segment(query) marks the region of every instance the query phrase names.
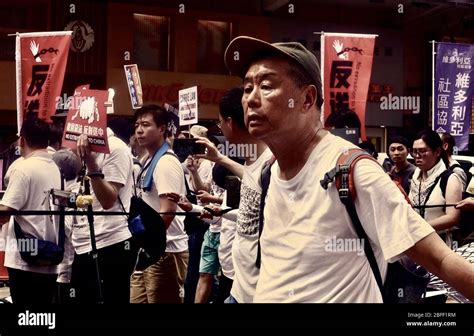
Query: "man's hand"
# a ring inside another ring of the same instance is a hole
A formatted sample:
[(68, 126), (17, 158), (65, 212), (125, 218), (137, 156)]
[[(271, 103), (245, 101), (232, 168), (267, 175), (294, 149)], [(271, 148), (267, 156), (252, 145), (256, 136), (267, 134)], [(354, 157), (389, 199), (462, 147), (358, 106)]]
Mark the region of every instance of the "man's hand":
[(92, 152), (91, 152), (89, 144), (87, 135), (83, 134), (81, 135), (80, 135), (77, 141), (77, 149), (76, 147), (77, 154), (86, 164), (87, 168), (89, 172), (97, 171), (100, 169), (99, 168), (96, 161), (96, 154)]
[(178, 193), (167, 193), (163, 195), (169, 200), (176, 203), (182, 209), (187, 212), (190, 212), (192, 209), (192, 205), (186, 197), (187, 196), (181, 195), (176, 194)]
[(188, 156), (186, 160), (186, 166), (188, 170), (192, 173), (197, 171), (200, 165), (199, 159), (195, 158), (192, 156)]
[(463, 211), (474, 211), (474, 197), (470, 197), (465, 199), (464, 199), (457, 203), (455, 207), (455, 208), (460, 210)]
[[(201, 215), (201, 218), (204, 218), (213, 219), (214, 216), (219, 217), (221, 214), (222, 208), (216, 205), (210, 204), (208, 206), (207, 204)], [(208, 209), (210, 210), (212, 211), (208, 211)]]
[(198, 199), (204, 204), (213, 203), (221, 203), (222, 201), (216, 196), (214, 196), (207, 192), (203, 190), (199, 190), (197, 194)]
[(197, 158), (200, 158), (207, 159), (211, 161), (216, 162), (221, 159), (222, 154), (221, 154), (217, 148), (209, 139), (201, 137), (196, 137), (197, 141), (196, 142), (197, 144), (201, 144), (205, 146), (207, 150), (205, 154), (199, 154), (193, 155)]

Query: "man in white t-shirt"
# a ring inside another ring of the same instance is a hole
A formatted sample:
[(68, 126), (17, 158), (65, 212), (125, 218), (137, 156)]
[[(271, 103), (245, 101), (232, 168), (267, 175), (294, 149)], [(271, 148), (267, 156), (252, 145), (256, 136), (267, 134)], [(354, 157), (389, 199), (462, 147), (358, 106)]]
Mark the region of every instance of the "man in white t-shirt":
[[(339, 197), (335, 182), (325, 191), (320, 183), (325, 173), (334, 168), (338, 157), (354, 145), (323, 130), (320, 118), (320, 109), (323, 103), (319, 65), (314, 55), (299, 43), (293, 42), (271, 44), (251, 37), (241, 36), (230, 42), (225, 54), (225, 62), (231, 73), (244, 79), (244, 94), (242, 100), (247, 128), (252, 136), (264, 141), (278, 160), (271, 168), (271, 177), (264, 212), (265, 225), (261, 237), (261, 268), (253, 302), (382, 302), (382, 297), (367, 259), (349, 216)], [(408, 204), (390, 179), (376, 163), (369, 160), (361, 160), (356, 163), (353, 176), (357, 197), (355, 207), (372, 246), (383, 278), (385, 278), (387, 261), (393, 262), (405, 254), (450, 284), (472, 300), (474, 299), (474, 266), (448, 248), (430, 227)], [(359, 242), (359, 244), (342, 244), (340, 249), (341, 242)]]
[[(119, 212), (123, 211), (120, 201), (128, 212), (132, 191), (132, 156), (126, 144), (116, 136), (111, 129), (107, 128), (108, 141), (110, 154), (92, 153), (89, 148), (89, 143), (86, 135), (80, 135), (77, 144), (77, 153), (86, 162), (87, 174), (90, 178), (91, 194), (95, 197), (92, 205), (93, 211), (104, 211)], [(132, 242), (126, 216), (113, 216), (95, 215), (94, 219), (95, 239), (97, 250), (103, 302), (107, 304), (119, 303), (123, 304), (129, 302), (130, 292), (130, 277), (132, 273), (136, 257), (136, 250)], [(87, 216), (78, 216), (77, 221), (72, 227), (72, 243), (75, 250), (74, 261), (72, 265), (71, 286), (75, 294), (73, 300), (78, 303), (96, 303), (100, 301), (98, 292), (99, 288), (95, 263), (92, 253), (90, 229)]]
[[(19, 140), (21, 152), (23, 159), (17, 162), (11, 170), (10, 180), (4, 196), (0, 203), (0, 210), (57, 210), (51, 204), (46, 192), (52, 189), (59, 189), (61, 185), (61, 176), (58, 168), (47, 151), (49, 132), (49, 124), (39, 119), (28, 119), (23, 122)], [(0, 225), (7, 224), (5, 260), (4, 266), (8, 268), (10, 291), (13, 303), (22, 305), (29, 304), (47, 304), (52, 302), (57, 275), (57, 266), (34, 266), (29, 264), (20, 257), (19, 249), (31, 248), (33, 253), (36, 247), (17, 243), (14, 227), (15, 220), (23, 232), (39, 239), (46, 240), (58, 243), (59, 222), (57, 216), (47, 216), (43, 215), (25, 216), (12, 216), (0, 216)]]
[[(135, 111), (135, 133), (138, 143), (147, 150), (148, 156), (143, 163), (143, 168), (137, 180), (138, 195), (157, 212), (179, 212), (183, 211), (163, 194), (170, 193), (185, 194), (184, 172), (179, 161), (171, 149), (166, 150), (168, 154), (162, 155), (157, 161), (153, 159), (155, 154), (159, 152), (162, 146), (168, 146), (166, 141), (167, 133), (167, 113), (163, 108), (156, 105), (147, 105)], [(132, 290), (130, 302), (135, 303), (182, 303), (184, 295), (184, 284), (188, 263), (188, 237), (184, 231), (183, 216), (167, 215), (161, 215), (167, 229), (167, 242), (165, 254), (158, 262), (152, 265), (142, 272), (135, 272), (132, 277)], [(152, 174), (146, 174), (150, 169), (154, 170)], [(153, 177), (148, 180), (147, 176)]]
[[(207, 154), (198, 156), (207, 158), (229, 169), (241, 178), (240, 202), (236, 220), (235, 237), (231, 240), (225, 237), (223, 241), (227, 241), (227, 245), (219, 251), (220, 256), (228, 255), (228, 249), (232, 246), (231, 252), (234, 275), (229, 302), (252, 303), (258, 277), (259, 270), (256, 266), (258, 240), (259, 208), (261, 191), (260, 176), (264, 163), (272, 158), (272, 153), (262, 141), (256, 139), (249, 134), (245, 126), (242, 107), (240, 103), (243, 92), (242, 88), (234, 88), (226, 93), (222, 98), (220, 104), (219, 125), (227, 141), (232, 144), (238, 144), (248, 149), (246, 153), (255, 153), (255, 157), (249, 156), (245, 157), (245, 163), (243, 168), (237, 163), (220, 153), (214, 145), (204, 138), (197, 142), (206, 145), (208, 150)], [(233, 234), (233, 230), (224, 226), (229, 223), (225, 221), (221, 230), (226, 234)]]

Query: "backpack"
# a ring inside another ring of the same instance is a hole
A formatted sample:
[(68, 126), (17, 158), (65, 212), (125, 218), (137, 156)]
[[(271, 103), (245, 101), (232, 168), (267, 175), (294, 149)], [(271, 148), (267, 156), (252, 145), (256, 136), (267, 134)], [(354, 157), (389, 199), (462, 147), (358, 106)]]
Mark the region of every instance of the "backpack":
[[(428, 284), (430, 280), (429, 273), (423, 268), (416, 265), (408, 259), (388, 264), (387, 274), (385, 283), (384, 284), (372, 249), (370, 243), (364, 244), (364, 251), (366, 255), (385, 303), (421, 303)], [(348, 150), (339, 157), (335, 168), (328, 172), (320, 183), (323, 188), (327, 189), (329, 184), (336, 179), (336, 184), (341, 201), (346, 207), (358, 236), (365, 241), (370, 242), (368, 237), (360, 222), (353, 202), (356, 196), (353, 178), (352, 169), (356, 162), (361, 159), (368, 159), (377, 162), (373, 157), (363, 150), (357, 148)], [(271, 173), (270, 169), (275, 159), (273, 159), (264, 164), (261, 175), (261, 180), (262, 190), (260, 204), (259, 229), (259, 239), (263, 230), (264, 222), (264, 212), (265, 200), (268, 190), (270, 181)], [(261, 262), (261, 248), (259, 240), (258, 245), (256, 265), (259, 269)], [(408, 197), (400, 184), (395, 181), (394, 182), (405, 197), (409, 203)]]

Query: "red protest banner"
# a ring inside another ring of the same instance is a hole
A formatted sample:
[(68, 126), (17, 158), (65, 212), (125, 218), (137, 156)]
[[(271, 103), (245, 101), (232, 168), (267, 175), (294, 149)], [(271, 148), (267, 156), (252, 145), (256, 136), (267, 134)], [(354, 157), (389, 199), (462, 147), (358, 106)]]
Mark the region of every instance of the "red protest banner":
[(95, 152), (108, 154), (109, 151), (106, 127), (107, 123), (106, 108), (105, 104), (108, 99), (109, 92), (104, 90), (91, 90), (82, 88), (75, 91), (75, 100), (79, 104), (76, 106), (72, 106), (68, 113), (64, 131), (62, 145), (73, 150), (74, 150), (77, 144), (77, 140), (81, 134), (87, 134), (90, 145), (90, 149)]
[(57, 98), (61, 92), (71, 40), (71, 35), (72, 31), (63, 31), (59, 32), (52, 32), (30, 33), (18, 34), (16, 40), (16, 65), (17, 87), (17, 116), (18, 130), (21, 130), (21, 125), (26, 115), (31, 113), (47, 121), (51, 121), (50, 117), (55, 114)]
[(365, 114), (368, 91), (371, 73), (375, 40), (375, 35), (369, 35), (329, 33), (324, 33), (321, 37), (321, 41), (323, 62), (324, 116), (325, 120), (330, 114), (342, 109), (350, 109), (358, 114), (361, 124), (361, 139), (366, 140), (365, 125)]

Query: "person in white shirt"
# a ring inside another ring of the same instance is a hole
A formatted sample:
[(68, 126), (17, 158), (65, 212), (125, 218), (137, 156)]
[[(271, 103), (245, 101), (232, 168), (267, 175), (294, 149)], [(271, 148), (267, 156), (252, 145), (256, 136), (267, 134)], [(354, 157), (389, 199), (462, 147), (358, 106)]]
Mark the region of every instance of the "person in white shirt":
[[(272, 158), (272, 154), (263, 141), (256, 139), (250, 135), (245, 127), (244, 117), (241, 102), (243, 92), (242, 88), (235, 88), (228, 91), (222, 98), (220, 104), (219, 125), (227, 141), (233, 144), (245, 145), (247, 148), (254, 147), (255, 151), (246, 151), (256, 153), (255, 157), (247, 156), (243, 167), (218, 151), (212, 143), (206, 139), (200, 139), (199, 143), (206, 145), (208, 154), (196, 156), (206, 158), (228, 168), (238, 176), (242, 178), (241, 184), (239, 208), (237, 212), (236, 225), (234, 229), (226, 227), (232, 222), (223, 222), (221, 240), (228, 243), (223, 245), (218, 253), (222, 256), (228, 255), (231, 246), (232, 263), (234, 274), (231, 292), (228, 302), (248, 303), (252, 302), (259, 274), (259, 270), (256, 265), (258, 242), (259, 208), (261, 191), (260, 176), (264, 163)], [(233, 239), (229, 238), (228, 234), (235, 234)]]
[[(130, 277), (133, 271), (137, 251), (132, 242), (126, 216), (112, 216), (98, 215), (94, 216), (95, 238), (98, 256), (99, 272), (97, 277), (95, 261), (91, 253), (92, 249), (89, 223), (86, 215), (78, 217), (72, 228), (72, 242), (75, 252), (71, 278), (71, 287), (75, 292), (74, 301), (78, 303), (100, 303), (98, 277), (100, 277), (103, 302), (107, 304), (116, 303), (128, 304), (130, 295)], [(108, 211), (119, 212), (123, 211), (120, 201), (128, 212), (132, 193), (132, 156), (126, 144), (116, 136), (111, 129), (107, 128), (108, 141), (110, 153), (106, 154), (91, 152), (87, 135), (80, 135), (77, 144), (77, 153), (85, 162), (87, 174), (90, 178), (91, 193), (94, 198), (92, 206), (94, 211)]]
[[(318, 62), (313, 54), (298, 42), (270, 43), (247, 36), (240, 36), (231, 41), (225, 53), (225, 62), (231, 73), (244, 79), (244, 94), (242, 100), (247, 128), (252, 136), (264, 141), (275, 155), (276, 161), (271, 168), (271, 177), (264, 210), (265, 225), (260, 238), (261, 250), (261, 267), (253, 302), (326, 302), (381, 303), (382, 297), (366, 255), (357, 248), (334, 249), (332, 244), (339, 239), (360, 242), (347, 212), (339, 197), (335, 182), (326, 191), (320, 183), (326, 173), (334, 167), (339, 156), (355, 145), (330, 134), (323, 127), (320, 120), (320, 109), (323, 103), (321, 77)], [(370, 160), (360, 160), (355, 165), (353, 178), (357, 196), (354, 204), (361, 222), (370, 239), (383, 279), (386, 273), (387, 262), (393, 262), (405, 255), (438, 276), (472, 300), (474, 296), (474, 265), (449, 249), (434, 231), (432, 227), (411, 208), (390, 178), (377, 163)]]
[[(460, 217), (460, 210), (453, 207), (443, 207), (444, 204), (455, 204), (462, 199), (463, 184), (462, 179), (459, 175), (453, 172), (445, 182), (444, 189), (441, 187), (443, 179), (443, 174), (450, 173), (447, 169), (449, 163), (447, 155), (442, 146), (442, 141), (439, 135), (433, 130), (424, 130), (419, 133), (413, 145), (412, 156), (415, 158), (416, 168), (413, 175), (410, 188), (409, 197), (414, 206), (418, 206), (417, 211), (436, 231), (443, 239), (449, 247), (453, 247), (452, 230), (458, 224)], [(435, 206), (426, 208), (423, 206)]]
[[(56, 210), (45, 192), (54, 189), (59, 189), (61, 185), (61, 176), (58, 168), (47, 151), (49, 132), (49, 125), (40, 119), (32, 118), (27, 118), (23, 123), (19, 139), (21, 154), (23, 158), (11, 167), (9, 183), (4, 196), (0, 203), (0, 210)], [(18, 304), (45, 304), (52, 303), (56, 280), (58, 271), (56, 266), (43, 266), (31, 265), (21, 258), (19, 249), (26, 248), (18, 244), (14, 228), (14, 221), (16, 221), (23, 232), (39, 239), (46, 240), (58, 243), (59, 221), (58, 216), (35, 215), (31, 216), (12, 216), (11, 221), (9, 216), (0, 215), (0, 226), (7, 224), (6, 246), (4, 267), (7, 267), (9, 275), (10, 291), (13, 303)]]
[[(167, 149), (165, 153), (156, 161), (153, 156), (162, 149), (168, 147), (167, 139), (167, 124), (168, 120), (167, 113), (162, 107), (155, 105), (147, 105), (135, 111), (135, 133), (138, 143), (147, 150), (148, 156), (143, 163), (143, 168), (137, 180), (138, 195), (157, 212), (179, 212), (183, 211), (174, 203), (166, 198), (165, 193), (172, 193), (185, 194), (184, 172), (179, 161), (171, 149)], [(165, 254), (160, 260), (140, 273), (136, 272), (132, 275), (131, 303), (182, 303), (184, 295), (184, 281), (186, 277), (189, 256), (188, 251), (188, 237), (184, 231), (183, 216), (167, 215), (161, 215), (167, 229), (167, 242)], [(148, 170), (153, 170), (153, 174), (147, 174)], [(147, 175), (153, 178), (147, 179)]]

